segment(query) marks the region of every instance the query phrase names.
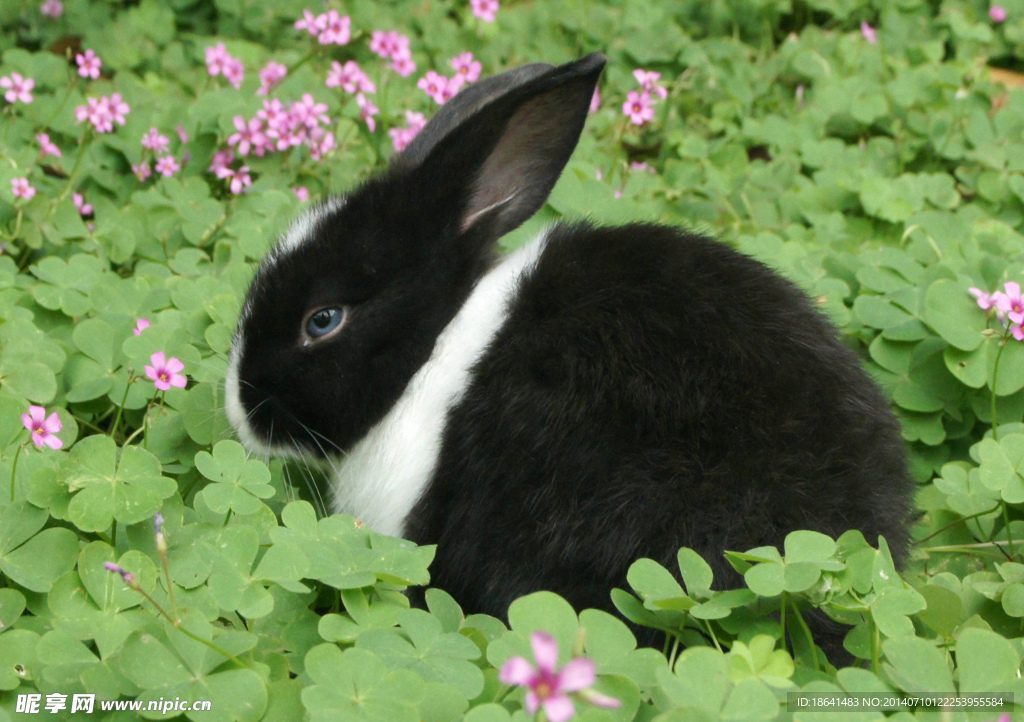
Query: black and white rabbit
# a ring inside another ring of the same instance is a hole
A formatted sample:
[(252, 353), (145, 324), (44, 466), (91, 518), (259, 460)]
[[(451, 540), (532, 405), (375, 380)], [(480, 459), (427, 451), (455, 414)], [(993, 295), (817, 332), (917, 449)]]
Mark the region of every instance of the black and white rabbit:
[(528, 65), (471, 86), (450, 100), (387, 170), (349, 193), (319, 205), (295, 223), (256, 273), (239, 321), (227, 378), (226, 412), (243, 443), (254, 452), (331, 458), (334, 508), (358, 517), (379, 532), (438, 546), (431, 583), (452, 593), (467, 611), (504, 615), (510, 600), (541, 588), (561, 593), (577, 607), (611, 608), (609, 589), (625, 586), (626, 569), (639, 557), (652, 557), (672, 570), (677, 549), (690, 546), (712, 563), (719, 586), (737, 580), (721, 552), (779, 543), (791, 529), (815, 529), (835, 536), (859, 528), (873, 544), (883, 534), (899, 563), (906, 556), (911, 489), (899, 429), (885, 399), (828, 322), (796, 287), (760, 263), (706, 237), (651, 223), (605, 228), (582, 222), (556, 223), (525, 247), (495, 259), (495, 242), (540, 209), (577, 144), (605, 58), (595, 54), (559, 67)]

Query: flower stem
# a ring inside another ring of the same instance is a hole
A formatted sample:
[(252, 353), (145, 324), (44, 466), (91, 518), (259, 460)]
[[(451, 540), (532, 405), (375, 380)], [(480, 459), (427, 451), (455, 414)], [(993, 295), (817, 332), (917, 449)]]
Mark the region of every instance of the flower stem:
[(90, 127), (86, 127), (79, 153), (68, 179), (67, 184), (55, 203), (51, 206), (50, 217), (56, 212), (56, 208), (66, 199), (73, 189), (73, 185), (79, 171), (85, 155), (93, 139), (93, 134)]
[(11, 489), (11, 502), (15, 502), (15, 489), (16, 471), (19, 458), (21, 452), (24, 447), (22, 444), (16, 450), (12, 466), (11, 481), (10, 487)]
[(247, 665), (234, 655), (213, 642), (205, 639), (193, 633), (182, 626), (181, 619), (172, 618), (149, 594), (140, 588), (135, 589), (141, 594), (156, 608), (157, 612), (166, 618), (171, 624), (176, 629), (192, 639), (203, 644), (221, 654), (226, 658), (230, 660), (240, 668), (247, 668)]
[(993, 369), (993, 377), (991, 393), (991, 424), (993, 440), (998, 441), (998, 427), (996, 409), (996, 392), (1000, 360), (1007, 343), (1010, 332), (1008, 327), (999, 343), (999, 350), (997, 354)]

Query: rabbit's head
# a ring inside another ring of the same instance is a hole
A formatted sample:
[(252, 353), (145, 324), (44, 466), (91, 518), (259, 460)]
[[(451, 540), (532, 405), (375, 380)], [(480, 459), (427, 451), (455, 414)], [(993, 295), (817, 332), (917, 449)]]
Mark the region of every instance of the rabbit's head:
[(344, 195), (328, 199), (298, 219), (262, 263), (248, 292), (234, 339), (227, 378), (226, 406), (229, 419), (248, 449), (276, 454), (324, 456), (350, 447), (384, 416), (428, 357), (440, 332), (454, 315), (492, 259), (495, 241), (533, 215), (546, 199), (578, 141), (604, 58), (597, 53), (565, 66), (528, 65), (470, 86), (449, 101), (400, 155), (396, 156), (386, 171)]

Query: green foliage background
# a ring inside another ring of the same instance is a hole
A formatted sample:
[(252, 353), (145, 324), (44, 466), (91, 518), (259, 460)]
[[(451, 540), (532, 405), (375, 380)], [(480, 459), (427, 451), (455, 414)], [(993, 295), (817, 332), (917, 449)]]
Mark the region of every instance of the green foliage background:
[[(36, 79), (35, 102), (0, 108), (0, 446), (0, 720), (14, 719), (17, 694), (91, 692), (103, 699), (211, 699), (213, 711), (190, 715), (195, 720), (524, 720), (523, 691), (500, 685), (496, 670), (541, 628), (558, 638), (564, 663), (575, 646), (597, 662), (600, 691), (623, 700), (617, 711), (576, 704), (581, 720), (816, 719), (835, 712), (787, 709), (787, 692), (866, 696), (1013, 693), (1024, 703), (1019, 667), (1024, 648), (1024, 348), (976, 305), (966, 289), (1024, 281), (1024, 94), (993, 83), (986, 66), (1018, 67), (1024, 40), (1024, 0), (1006, 0), (1007, 21), (993, 24), (984, 1), (712, 0), (504, 2), (494, 25), (475, 20), (467, 2), (329, 2), (352, 19), (354, 39), (345, 47), (315, 45), (292, 25), (306, 5), (299, 0), (183, 0), (124, 2), (68, 0), (61, 19), (46, 19), (33, 1), (0, 0), (0, 77), (15, 72)], [(235, 318), (254, 265), (303, 205), (289, 188), (306, 185), (314, 197), (348, 187), (386, 163), (392, 152), (386, 129), (404, 124), (404, 111), (436, 107), (414, 84), (428, 68), (449, 74), (448, 59), (468, 49), (483, 63), (485, 76), (536, 59), (559, 63), (599, 49), (611, 59), (601, 84), (602, 102), (546, 208), (503, 243), (513, 248), (554, 218), (587, 215), (599, 221), (658, 220), (708, 231), (780, 270), (816, 298), (894, 401), (910, 451), (921, 515), (912, 565), (900, 577), (887, 554), (853, 532), (836, 541), (806, 531), (790, 535), (782, 548), (729, 554), (749, 588), (718, 590), (703, 559), (682, 549), (677, 571), (639, 560), (614, 601), (628, 619), (666, 632), (661, 650), (638, 649), (626, 625), (604, 612), (576, 610), (545, 592), (516, 601), (504, 622), (463, 612), (442, 590), (428, 592), (428, 610), (410, 609), (402, 588), (428, 582), (433, 550), (375, 534), (347, 516), (319, 517), (304, 483), (316, 470), (246, 457), (223, 418), (222, 381)], [(234, 129), (232, 118), (259, 110), (256, 71), (271, 59), (289, 66), (288, 78), (271, 94), (288, 103), (308, 92), (327, 104), (340, 148), (318, 163), (303, 149), (246, 159), (255, 179), (249, 193), (235, 197), (206, 167)], [(815, 655), (801, 617), (813, 605), (852, 625), (846, 644), (858, 666), (836, 671)], [(353, 97), (323, 84), (330, 61), (356, 59), (378, 85), (379, 129), (369, 133)], [(620, 112), (635, 68), (659, 71), (670, 92), (651, 124), (637, 129)], [(190, 158), (176, 177), (138, 181), (129, 168), (143, 158), (139, 139), (152, 126), (173, 139), (172, 153)], [(98, 136), (75, 122), (74, 107), (115, 90), (132, 106), (126, 126)], [(407, 79), (392, 73), (367, 47), (371, 30), (408, 33), (418, 71)], [(60, 413), (64, 450), (35, 450), (19, 418), (32, 403)], [(995, 719), (997, 710), (906, 708), (851, 710), (844, 719)], [(190, 385), (159, 396), (139, 372), (157, 350), (184, 360)], [(219, 41), (246, 65), (240, 91), (205, 72), (204, 50)], [(185, 620), (178, 630), (102, 565), (110, 560), (132, 571), (153, 599)], [(103, 59), (103, 78), (82, 80), (63, 54), (77, 42)], [(172, 603), (153, 539), (152, 516), (165, 515)], [(39, 192), (27, 203), (11, 195), (10, 179), (27, 176)], [(40, 159), (35, 134), (49, 132), (64, 157)], [(72, 203), (71, 192), (84, 192), (96, 213), (84, 222)], [(879, 29), (876, 45), (859, 32), (863, 21)], [(140, 337), (131, 332), (140, 316), (153, 322)]]

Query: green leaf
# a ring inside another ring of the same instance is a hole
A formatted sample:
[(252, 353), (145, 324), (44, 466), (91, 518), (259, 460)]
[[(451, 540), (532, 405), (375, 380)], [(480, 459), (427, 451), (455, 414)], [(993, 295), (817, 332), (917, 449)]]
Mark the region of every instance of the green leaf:
[(689, 595), (710, 590), (713, 583), (713, 573), (711, 568), (701, 556), (691, 549), (683, 547), (679, 551), (677, 557), (681, 575)]
[(984, 340), (981, 332), (987, 327), (987, 317), (972, 300), (965, 285), (950, 280), (940, 279), (930, 285), (925, 296), (925, 321), (945, 340), (953, 346), (963, 351), (972, 351), (978, 348)]
[(1024, 503), (1024, 434), (1014, 434), (1003, 437), (997, 442), (990, 438), (984, 439), (976, 446), (981, 460), (979, 471), (981, 482), (988, 488), (999, 492), (1004, 501), (1011, 503)]
[(322, 644), (310, 650), (305, 659), (305, 668), (314, 684), (302, 690), (302, 700), (312, 720), (365, 720), (369, 722), (418, 722), (419, 716), (415, 702), (422, 693), (423, 681), (412, 672), (404, 669), (389, 672), (383, 661), (365, 649), (353, 648), (342, 652), (332, 644)]
[(255, 459), (247, 459), (247, 455), (240, 443), (230, 440), (222, 440), (214, 446), (212, 455), (204, 451), (199, 452), (195, 458), (196, 468), (208, 479), (217, 483), (207, 486), (202, 492), (205, 500), (212, 510), (218, 513), (226, 513), (229, 509), (240, 514), (253, 514), (260, 508), (259, 499), (272, 497), (275, 492), (270, 483), (270, 473), (265, 464)]
[(63, 466), (65, 483), (74, 495), (68, 506), (69, 519), (84, 531), (101, 531), (109, 528), (114, 519), (125, 524), (137, 523), (152, 517), (160, 509), (162, 502), (177, 490), (176, 482), (163, 476), (159, 460), (145, 449), (135, 445), (123, 447), (117, 460), (118, 450), (113, 440), (103, 434), (85, 438), (73, 447)]
[(898, 688), (909, 694), (954, 694), (955, 690), (951, 674), (944, 655), (929, 641), (914, 637), (903, 637), (885, 640), (881, 646), (886, 659), (884, 666), (887, 673)]
[(999, 635), (989, 630), (974, 628), (968, 628), (961, 632), (957, 641), (956, 649), (960, 694), (964, 696), (977, 695), (986, 692), (1008, 689), (1008, 683), (1016, 678), (1021, 656), (1011, 643)]
[(755, 565), (746, 571), (744, 577), (749, 588), (761, 597), (773, 597), (782, 593), (786, 588), (786, 566), (780, 562), (766, 562)]
[(836, 544), (834, 540), (826, 535), (811, 531), (795, 531), (788, 534), (784, 541), (784, 555), (787, 566), (794, 562), (803, 562), (807, 561), (814, 562), (830, 560), (836, 552)]

